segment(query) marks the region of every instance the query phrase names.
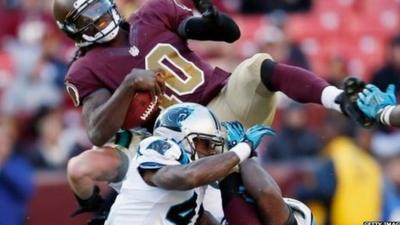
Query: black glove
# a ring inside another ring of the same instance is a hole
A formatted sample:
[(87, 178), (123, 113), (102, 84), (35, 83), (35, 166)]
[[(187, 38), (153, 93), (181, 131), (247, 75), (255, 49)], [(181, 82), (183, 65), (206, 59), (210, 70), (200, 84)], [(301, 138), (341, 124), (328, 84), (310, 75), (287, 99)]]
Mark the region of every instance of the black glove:
[(88, 212), (97, 212), (101, 210), (104, 207), (105, 201), (101, 196), (100, 194), (100, 190), (98, 186), (95, 186), (93, 192), (92, 196), (87, 199), (84, 200), (80, 198), (76, 195), (74, 195), (78, 203), (78, 209), (69, 216), (74, 217), (80, 214)]
[(353, 77), (348, 77), (350, 78), (345, 79), (343, 83), (343, 88), (344, 92), (337, 96), (335, 102), (340, 105), (342, 113), (354, 121), (355, 121), (364, 127), (371, 127), (375, 121), (364, 114), (359, 108), (357, 104), (358, 93), (362, 92), (366, 84), (361, 80), (357, 78)]
[(193, 2), (197, 10), (201, 13), (204, 18), (210, 19), (214, 19), (218, 17), (218, 11), (214, 5), (213, 6), (212, 0), (193, 0)]

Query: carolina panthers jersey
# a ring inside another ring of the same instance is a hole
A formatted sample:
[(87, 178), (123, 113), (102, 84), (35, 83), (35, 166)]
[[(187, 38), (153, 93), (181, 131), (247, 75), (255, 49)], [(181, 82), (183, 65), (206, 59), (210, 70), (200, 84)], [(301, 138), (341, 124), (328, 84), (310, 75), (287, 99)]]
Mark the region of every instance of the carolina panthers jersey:
[(209, 184), (206, 190), (204, 198), (203, 203), (204, 208), (208, 211), (220, 222), (222, 222), (224, 218), (224, 214), (222, 205), (222, 201), (221, 194), (218, 183), (216, 182), (212, 182), (214, 183)]
[(136, 158), (131, 163), (125, 181), (123, 182), (121, 190), (115, 201), (105, 224), (110, 225), (185, 225), (194, 224), (202, 210), (202, 203), (205, 191), (205, 187), (201, 187), (185, 191), (180, 191), (166, 190), (161, 188), (148, 185), (142, 178), (138, 170), (139, 168), (146, 169), (153, 169), (160, 168), (167, 165), (176, 165), (189, 163), (189, 159), (187, 155), (174, 141), (160, 137), (151, 137), (144, 140), (140, 143)]
[(187, 40), (181, 38), (177, 32), (178, 25), (186, 18), (192, 15), (192, 11), (175, 0), (147, 0), (141, 8), (128, 19), (130, 25), (129, 38), (129, 46), (119, 48), (103, 47), (99, 46), (90, 50), (82, 57), (73, 63), (66, 77), (66, 87), (75, 105), (79, 105), (85, 97), (96, 90), (103, 88), (113, 91), (119, 86), (129, 72), (134, 68), (156, 70), (160, 69), (164, 72), (167, 90), (161, 102), (163, 108), (179, 102), (195, 102), (205, 105), (220, 92), (230, 74), (218, 68), (213, 68), (190, 49), (187, 44)]

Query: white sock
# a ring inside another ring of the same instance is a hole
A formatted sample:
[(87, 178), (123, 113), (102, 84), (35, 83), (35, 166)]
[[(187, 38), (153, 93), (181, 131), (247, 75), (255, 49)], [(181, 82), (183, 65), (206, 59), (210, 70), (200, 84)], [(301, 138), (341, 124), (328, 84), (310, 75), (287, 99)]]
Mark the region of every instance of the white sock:
[(337, 110), (335, 111), (341, 112), (340, 107), (340, 105), (336, 103), (335, 102), (336, 97), (343, 92), (343, 90), (336, 88), (338, 87), (332, 86), (330, 85), (323, 89), (321, 96), (321, 101), (324, 107), (330, 109)]
[(385, 106), (379, 113), (379, 114), (378, 118), (381, 123), (388, 126), (391, 126), (390, 119), (390, 115), (392, 112), (396, 107), (397, 106), (389, 105), (387, 106)]

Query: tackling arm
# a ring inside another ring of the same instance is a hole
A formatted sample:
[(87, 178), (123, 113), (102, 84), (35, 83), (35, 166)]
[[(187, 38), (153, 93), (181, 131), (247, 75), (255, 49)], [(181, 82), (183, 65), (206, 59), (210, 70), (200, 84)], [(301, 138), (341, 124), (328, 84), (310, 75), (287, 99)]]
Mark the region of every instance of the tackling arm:
[(158, 170), (143, 170), (142, 175), (143, 178), (149, 185), (156, 186), (166, 189), (177, 190), (187, 190), (204, 185), (221, 178), (227, 175), (235, 165), (236, 166), (240, 161), (236, 153), (232, 152), (228, 152), (223, 154), (206, 157), (195, 161), (186, 165), (166, 166)]
[[(229, 174), (233, 168), (233, 167), (251, 157), (259, 144), (263, 136), (268, 135), (273, 135), (274, 131), (270, 128), (262, 125), (256, 125), (250, 128), (245, 134), (246, 138), (242, 137), (244, 127), (238, 122), (224, 123), (225, 128), (228, 128), (228, 144), (240, 142), (234, 146), (230, 147), (229, 152), (217, 155), (205, 157), (185, 165), (171, 166), (165, 166), (157, 170), (140, 170), (143, 178), (149, 185), (157, 186), (166, 189), (185, 190), (204, 185), (222, 178)], [(166, 151), (162, 148), (158, 151)], [(163, 145), (158, 145), (162, 147)]]
[[(247, 159), (242, 163), (240, 167), (240, 171), (243, 182), (246, 189), (249, 193), (255, 200), (257, 204), (258, 208), (258, 212), (260, 216), (261, 221), (263, 221), (263, 224), (287, 224), (287, 221), (291, 219), (290, 216), (290, 212), (289, 208), (284, 201), (282, 197), (280, 189), (273, 178), (253, 159)], [(258, 179), (254, 179), (255, 176)]]

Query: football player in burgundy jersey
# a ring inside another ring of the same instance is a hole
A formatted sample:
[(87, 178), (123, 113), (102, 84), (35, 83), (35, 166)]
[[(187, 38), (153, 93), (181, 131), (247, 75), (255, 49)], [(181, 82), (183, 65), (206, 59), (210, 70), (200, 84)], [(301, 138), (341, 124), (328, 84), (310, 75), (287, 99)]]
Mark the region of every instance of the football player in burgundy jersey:
[[(54, 0), (53, 9), (55, 19), (60, 29), (73, 39), (79, 49), (70, 67), (65, 80), (66, 88), (76, 106), (82, 106), (84, 122), (90, 139), (95, 146), (99, 146), (70, 160), (67, 173), (70, 184), (83, 210), (93, 210), (93, 202), (100, 202), (94, 181), (119, 181), (124, 177), (129, 159), (134, 150), (134, 136), (130, 130), (118, 133), (134, 94), (139, 91), (149, 91), (160, 98), (160, 106), (164, 108), (175, 103), (189, 101), (207, 105), (222, 120), (238, 120), (248, 127), (257, 123), (271, 124), (275, 111), (275, 92), (281, 91), (298, 102), (322, 104), (326, 107), (347, 113), (351, 117), (354, 111), (346, 112), (354, 105), (344, 98), (340, 105), (334, 101), (343, 91), (332, 86), (309, 71), (275, 62), (268, 54), (257, 54), (239, 64), (232, 73), (211, 66), (187, 47), (187, 39), (233, 42), (240, 37), (240, 30), (234, 21), (228, 16), (217, 11), (210, 0), (193, 0), (196, 7), (203, 16), (193, 16), (192, 11), (177, 0), (149, 0), (126, 20), (121, 18), (112, 0)], [(114, 141), (116, 145), (105, 145)]]

